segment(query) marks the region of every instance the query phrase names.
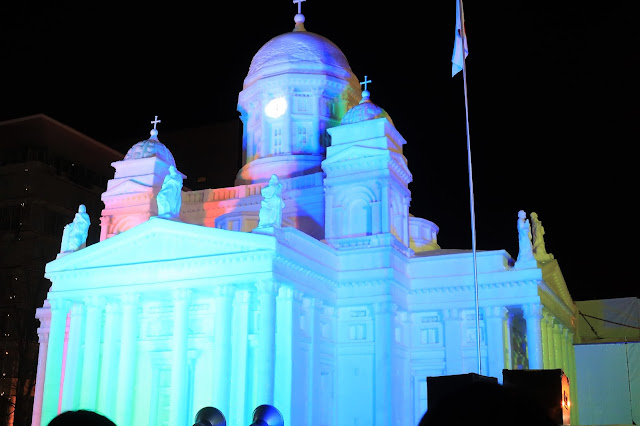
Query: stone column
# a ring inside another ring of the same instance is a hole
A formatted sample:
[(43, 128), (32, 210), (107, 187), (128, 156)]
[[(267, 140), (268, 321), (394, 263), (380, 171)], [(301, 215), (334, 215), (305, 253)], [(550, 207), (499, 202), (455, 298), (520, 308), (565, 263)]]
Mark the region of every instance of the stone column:
[(291, 407), (293, 372), (293, 358), (292, 360), (293, 348), (294, 331), (293, 320), (293, 298), (294, 290), (290, 287), (281, 286), (279, 290), (278, 296), (276, 300), (276, 339), (275, 376), (277, 379), (274, 389), (274, 404), (279, 410), (285, 419), (290, 419), (288, 423), (291, 424)]
[(39, 347), (37, 368), (32, 417), (32, 426), (40, 426), (42, 414), (42, 410), (44, 386), (48, 348), (51, 314), (49, 301), (46, 298), (42, 307), (36, 310), (36, 317), (40, 322), (40, 326), (37, 330), (39, 342)]
[(569, 329), (568, 336), (568, 362), (569, 364), (568, 369), (569, 371), (567, 375), (570, 381), (571, 415), (571, 424), (579, 424), (578, 407), (577, 382), (575, 359), (575, 353), (573, 341), (574, 337), (574, 333)]
[(555, 347), (554, 343), (553, 331), (555, 324), (555, 320), (553, 316), (547, 311), (543, 308), (543, 316), (546, 320), (546, 340), (542, 343), (547, 346), (543, 349), (543, 353), (546, 348), (547, 359), (547, 363), (544, 368), (551, 369), (555, 368)]
[[(392, 400), (391, 363), (392, 330), (391, 315), (391, 303), (388, 299), (387, 301), (379, 302), (374, 304), (374, 347), (375, 345), (374, 374), (375, 391), (374, 400), (374, 407), (388, 407)], [(379, 426), (387, 426), (392, 424), (392, 414), (393, 406), (391, 409), (385, 408), (376, 411), (375, 420), (375, 424)]]
[(462, 353), (462, 336), (460, 312), (456, 309), (448, 309), (443, 311), (444, 320), (445, 348), (445, 371), (447, 375), (462, 374), (463, 372)]
[(487, 336), (488, 368), (488, 375), (495, 377), (502, 383), (502, 372), (505, 364), (504, 349), (503, 320), (505, 316), (506, 310), (502, 305), (484, 308)]
[(133, 416), (133, 390), (135, 382), (137, 346), (138, 322), (137, 314), (138, 302), (138, 296), (133, 294), (126, 294), (122, 296), (122, 309), (121, 340), (119, 358), (116, 401), (116, 418), (115, 423), (119, 425), (132, 425)]
[(83, 358), (81, 350), (82, 338), (84, 333), (85, 311), (83, 305), (75, 302), (71, 308), (69, 331), (67, 343), (66, 359), (65, 366), (62, 398), (61, 405), (61, 412), (72, 410), (76, 409), (79, 402)]
[(256, 371), (256, 401), (257, 405), (268, 404), (273, 404), (274, 389), (275, 344), (276, 294), (278, 286), (275, 282), (269, 280), (261, 281), (256, 284), (259, 310), (258, 331), (258, 352), (255, 357)]
[(65, 335), (67, 316), (70, 305), (68, 301), (60, 299), (49, 299), (51, 314), (48, 349), (46, 359), (45, 377), (43, 395), (41, 425), (47, 425), (59, 412), (59, 405), (61, 394), (62, 365), (65, 342)]
[(526, 322), (527, 347), (528, 353), (529, 369), (543, 369), (542, 346), (542, 334), (541, 330), (542, 310), (542, 305), (539, 303), (530, 303), (532, 304), (523, 305), (523, 315)]
[(562, 350), (561, 333), (562, 333), (561, 329), (563, 326), (556, 320), (554, 325), (552, 329), (554, 350), (554, 363), (553, 368), (560, 369), (562, 368)]
[(568, 340), (568, 328), (562, 326), (561, 335), (561, 342), (562, 342), (561, 346), (562, 368), (565, 374), (569, 378), (569, 345), (571, 344)]
[(115, 405), (119, 375), (115, 372), (118, 372), (119, 336), (121, 325), (121, 318), (119, 310), (119, 303), (113, 302), (106, 305), (105, 310), (104, 341), (103, 347), (99, 382), (98, 405), (98, 410), (111, 418), (115, 418)]
[(173, 296), (173, 325), (172, 344), (171, 348), (172, 352), (171, 385), (170, 394), (171, 402), (169, 420), (169, 424), (174, 425), (186, 425), (189, 420), (187, 415), (188, 377), (188, 316), (190, 292), (185, 289), (179, 289), (174, 291)]
[(246, 413), (247, 407), (246, 408), (247, 374), (247, 355), (248, 333), (248, 312), (250, 297), (250, 293), (245, 290), (236, 292), (233, 304), (233, 316), (232, 347), (230, 395), (231, 395), (229, 416), (225, 415), (228, 425), (242, 425), (247, 423), (246, 420), (251, 413)]
[(503, 322), (504, 348), (505, 363), (504, 366), (505, 369), (513, 369), (513, 363), (511, 335), (511, 330), (512, 330), (514, 314), (508, 311)]
[(231, 335), (234, 325), (232, 321), (234, 289), (230, 286), (220, 286), (216, 288), (214, 307), (215, 305), (214, 346), (212, 349), (213, 353), (213, 371), (214, 375), (212, 379), (213, 389), (213, 396), (212, 400), (213, 406), (219, 409), (226, 415), (229, 411), (230, 407), (231, 367)]
[(89, 409), (93, 410), (97, 408), (98, 382), (100, 351), (102, 328), (102, 317), (104, 300), (96, 296), (92, 296), (85, 299), (86, 313), (86, 318), (84, 342), (84, 349), (80, 406), (85, 409)]

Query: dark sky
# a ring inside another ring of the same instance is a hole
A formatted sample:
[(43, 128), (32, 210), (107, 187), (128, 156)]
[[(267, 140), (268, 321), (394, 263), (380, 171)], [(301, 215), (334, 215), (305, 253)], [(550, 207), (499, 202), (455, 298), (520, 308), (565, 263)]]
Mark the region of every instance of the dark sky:
[[(574, 300), (639, 296), (633, 266), (637, 261), (638, 226), (632, 224), (635, 200), (637, 134), (631, 129), (638, 116), (637, 95), (638, 46), (631, 11), (621, 2), (599, 2), (597, 7), (571, 0), (526, 2), (501, 0), (477, 2), (468, 0), (464, 5), (470, 55), (467, 60), (468, 103), (478, 250), (505, 248), (514, 257), (517, 253), (517, 210), (536, 211), (544, 226), (547, 250), (556, 255)], [(137, 2), (123, 6), (108, 2), (3, 2), (0, 6), (1, 78), (0, 121), (42, 112), (104, 143), (126, 151), (122, 141), (146, 139), (154, 115), (161, 117), (160, 140), (163, 132), (237, 119), (237, 96), (254, 53), (272, 37), (292, 29), (296, 8), (290, 0), (209, 3), (206, 7), (192, 2)], [(450, 77), (455, 18), (455, 1), (389, 2), (385, 4), (340, 0), (310, 0), (302, 4), (307, 30), (326, 36), (342, 49), (359, 79), (369, 76), (372, 100), (387, 111), (407, 143), (405, 150), (413, 176), (411, 212), (440, 226), (439, 243), (444, 248), (472, 248), (463, 76)], [(210, 168), (226, 160), (212, 155)], [(176, 158), (178, 167), (190, 159)]]

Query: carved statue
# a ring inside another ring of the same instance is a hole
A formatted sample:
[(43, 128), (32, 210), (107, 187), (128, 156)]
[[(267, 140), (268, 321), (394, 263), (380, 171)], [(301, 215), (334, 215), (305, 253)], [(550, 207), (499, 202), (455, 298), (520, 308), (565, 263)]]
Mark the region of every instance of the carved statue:
[(544, 228), (541, 223), (538, 217), (537, 213), (533, 212), (530, 215), (532, 223), (533, 237), (533, 253), (536, 260), (542, 262), (548, 261), (554, 259), (554, 256), (551, 254), (546, 252), (545, 242), (543, 237), (545, 233)]
[(285, 205), (283, 200), (280, 195), (282, 190), (282, 184), (278, 182), (277, 175), (273, 174), (270, 179), (268, 185), (261, 189), (261, 193), (264, 198), (261, 203), (261, 208), (259, 214), (259, 221), (258, 228), (273, 227), (280, 228), (282, 223), (282, 210)]
[(85, 205), (80, 204), (77, 212), (72, 223), (68, 224), (64, 227), (60, 253), (67, 253), (74, 252), (86, 246), (86, 240), (90, 223), (90, 218), (86, 211)]
[(169, 168), (169, 174), (164, 179), (162, 187), (157, 196), (158, 217), (173, 219), (179, 217), (182, 198), (181, 197), (183, 182), (183, 178), (177, 170), (172, 164)]
[(533, 256), (531, 238), (531, 227), (528, 219), (526, 219), (526, 214), (522, 209), (518, 213), (518, 220), (517, 225), (519, 240), (519, 252), (515, 266), (527, 266), (531, 265), (535, 266), (536, 264), (535, 260)]

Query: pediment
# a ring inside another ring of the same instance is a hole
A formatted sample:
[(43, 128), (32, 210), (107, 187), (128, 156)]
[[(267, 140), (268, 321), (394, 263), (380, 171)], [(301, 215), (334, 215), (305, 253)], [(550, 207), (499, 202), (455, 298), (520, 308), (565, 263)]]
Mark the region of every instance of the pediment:
[(323, 165), (341, 162), (357, 160), (369, 157), (389, 156), (390, 151), (386, 149), (368, 147), (364, 146), (352, 145), (338, 152), (334, 152), (326, 159), (322, 163)]
[(275, 241), (273, 237), (251, 233), (231, 231), (157, 218), (153, 218), (122, 233), (77, 251), (63, 256), (46, 265), (46, 274), (73, 270), (77, 271), (81, 270), (129, 265), (136, 265), (217, 256), (248, 253), (275, 249)]
[(102, 195), (103, 199), (107, 197), (117, 196), (127, 194), (134, 194), (144, 192), (151, 192), (153, 188), (152, 186), (146, 185), (133, 180), (128, 179), (119, 184), (108, 189)]

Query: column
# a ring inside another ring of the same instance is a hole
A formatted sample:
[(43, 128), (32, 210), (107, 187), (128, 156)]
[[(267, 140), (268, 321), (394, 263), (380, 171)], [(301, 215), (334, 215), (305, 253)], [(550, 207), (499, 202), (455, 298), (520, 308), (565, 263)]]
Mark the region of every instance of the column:
[(115, 409), (115, 405), (117, 390), (118, 374), (113, 373), (118, 371), (119, 353), (119, 333), (121, 326), (121, 318), (119, 310), (119, 303), (115, 302), (106, 305), (105, 310), (104, 341), (102, 348), (102, 356), (100, 374), (98, 400), (98, 410), (106, 415), (110, 418), (115, 418), (116, 413)]
[(503, 324), (503, 320), (505, 316), (506, 310), (503, 306), (493, 306), (484, 309), (487, 331), (488, 368), (488, 375), (495, 377), (502, 383), (502, 372), (505, 364), (504, 347)]
[(43, 425), (47, 425), (58, 413), (59, 404), (61, 393), (61, 387), (62, 365), (67, 315), (71, 304), (68, 301), (60, 299), (51, 299), (49, 301), (51, 308), (51, 316), (49, 338), (45, 374), (41, 423)]
[(213, 389), (213, 406), (217, 408), (225, 414), (229, 413), (230, 406), (231, 364), (231, 349), (232, 345), (231, 338), (232, 329), (235, 325), (232, 321), (234, 289), (230, 286), (221, 286), (216, 288), (214, 305), (215, 309), (214, 339), (213, 356), (213, 375), (212, 379)]
[(512, 344), (511, 333), (513, 322), (514, 315), (513, 312), (507, 312), (507, 313), (503, 322), (504, 350), (505, 358), (504, 369), (512, 369), (513, 365)]
[(391, 377), (391, 354), (392, 338), (391, 301), (387, 300), (382, 302), (374, 303), (374, 369), (375, 367), (374, 380), (375, 391), (374, 400), (374, 407), (380, 407), (376, 412), (375, 417), (375, 424), (379, 426), (387, 426), (392, 424), (392, 413), (393, 407), (388, 408), (392, 400)]
[(459, 374), (463, 374), (462, 359), (462, 351), (461, 347), (462, 343), (461, 320), (459, 311), (456, 309), (448, 309), (443, 311), (444, 320), (445, 348), (445, 371), (447, 375)]
[(189, 419), (187, 418), (188, 382), (188, 362), (187, 358), (188, 352), (188, 316), (190, 292), (185, 289), (177, 289), (173, 295), (173, 318), (172, 353), (171, 382), (170, 396), (171, 404), (170, 409), (169, 424), (174, 425), (186, 425)]
[(568, 369), (569, 371), (568, 376), (570, 381), (571, 415), (571, 424), (579, 424), (579, 420), (577, 386), (577, 381), (575, 361), (575, 353), (573, 341), (574, 335), (572, 331), (568, 331), (568, 358), (569, 364)]
[(274, 389), (274, 405), (288, 421), (290, 425), (292, 421), (291, 412), (292, 385), (293, 379), (293, 341), (294, 337), (293, 316), (293, 296), (294, 290), (290, 287), (281, 286), (276, 301), (276, 340), (275, 375), (278, 379)]
[(84, 326), (85, 315), (84, 306), (80, 303), (74, 303), (71, 308), (69, 330), (67, 345), (61, 408), (61, 412), (77, 409), (79, 401), (83, 358), (81, 349)]
[(561, 335), (561, 331), (562, 325), (556, 320), (553, 326), (552, 330), (554, 349), (554, 364), (553, 368), (560, 369), (562, 368), (562, 352)]
[(530, 303), (532, 304), (523, 305), (523, 315), (526, 322), (526, 329), (529, 369), (543, 369), (542, 346), (542, 334), (541, 330), (542, 310), (542, 305), (539, 303)]
[(316, 367), (317, 363), (316, 350), (316, 338), (317, 306), (320, 302), (315, 298), (310, 296), (303, 296), (302, 301), (301, 314), (306, 313), (309, 319), (308, 324), (308, 336), (309, 342), (308, 353), (304, 354), (304, 350), (302, 356), (306, 355), (308, 360), (307, 367), (307, 371), (299, 372), (306, 375), (307, 380), (301, 380), (307, 387), (300, 390), (306, 395), (311, 395), (311, 403), (306, 411), (303, 424), (308, 425), (313, 425), (313, 421), (315, 413), (315, 403), (317, 395), (317, 391), (314, 387), (314, 380), (317, 373)]
[(545, 368), (550, 369), (555, 368), (555, 343), (553, 335), (554, 333), (555, 319), (552, 314), (545, 310), (543, 310), (543, 316), (547, 319), (546, 324), (546, 341), (542, 341), (547, 347), (547, 359), (548, 363)]
[(561, 355), (562, 363), (561, 367), (568, 378), (569, 376), (569, 365), (568, 354), (569, 350), (568, 345), (570, 344), (568, 341), (568, 328), (562, 326), (561, 333)]
[(42, 414), (43, 395), (48, 347), (50, 326), (51, 313), (49, 301), (45, 299), (43, 307), (36, 309), (36, 317), (40, 322), (40, 326), (37, 330), (39, 343), (39, 347), (37, 368), (32, 417), (32, 426), (40, 426)]
[(247, 359), (248, 329), (248, 312), (250, 297), (250, 293), (245, 290), (236, 292), (233, 304), (233, 321), (232, 340), (231, 381), (230, 396), (231, 394), (229, 416), (225, 415), (228, 425), (242, 425), (247, 423), (246, 420), (251, 413), (246, 413), (247, 407), (246, 407)]
[(122, 296), (122, 312), (121, 337), (119, 351), (120, 349), (117, 376), (117, 385), (115, 423), (119, 425), (128, 425), (132, 424), (133, 414), (133, 401), (134, 395), (133, 391), (135, 383), (136, 353), (138, 326), (137, 315), (138, 299), (137, 295), (131, 294), (126, 294)]
[(269, 280), (256, 283), (259, 313), (258, 328), (258, 352), (255, 357), (256, 369), (256, 401), (257, 405), (266, 404), (273, 404), (274, 388), (275, 335), (275, 315), (277, 283)]
[(81, 395), (80, 404), (81, 408), (94, 410), (97, 406), (98, 384), (98, 376), (100, 369), (99, 363), (102, 328), (102, 324), (103, 300), (97, 296), (92, 296), (85, 299), (86, 315), (83, 364), (81, 386)]
[(546, 312), (543, 308), (543, 317), (541, 321), (541, 335), (543, 358), (543, 368), (547, 369), (550, 368), (550, 358), (548, 340), (549, 342), (548, 329), (548, 317)]

